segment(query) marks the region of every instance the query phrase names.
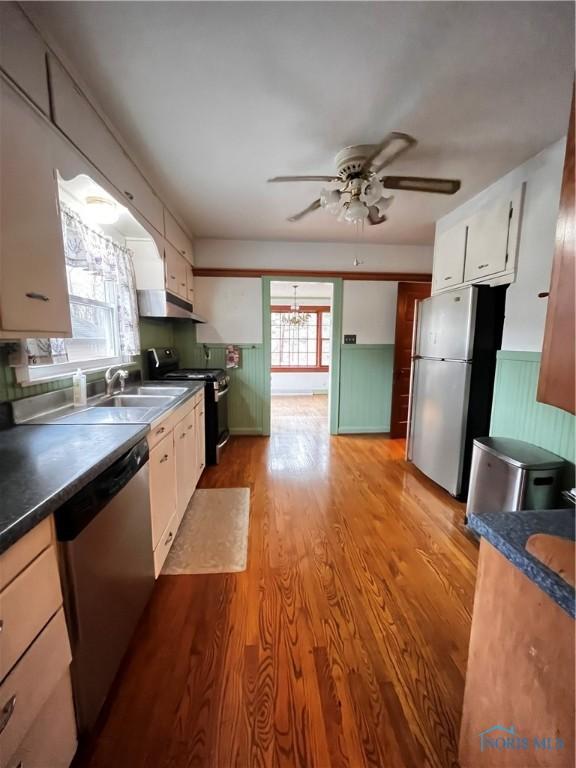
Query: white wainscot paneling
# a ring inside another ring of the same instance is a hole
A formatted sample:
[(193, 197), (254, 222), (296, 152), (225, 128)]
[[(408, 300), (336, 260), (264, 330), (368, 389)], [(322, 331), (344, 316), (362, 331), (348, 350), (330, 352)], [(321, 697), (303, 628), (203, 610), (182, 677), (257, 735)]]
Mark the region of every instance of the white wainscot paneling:
[(271, 372), (271, 395), (328, 392), (330, 372)]

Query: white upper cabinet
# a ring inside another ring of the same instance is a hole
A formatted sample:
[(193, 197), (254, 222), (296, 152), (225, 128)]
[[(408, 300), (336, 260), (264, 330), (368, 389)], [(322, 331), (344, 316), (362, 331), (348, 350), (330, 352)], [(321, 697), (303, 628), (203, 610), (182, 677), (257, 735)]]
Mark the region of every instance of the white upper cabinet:
[(164, 214), (163, 205), (139, 171), (124, 151), (99, 115), (61, 65), (53, 56), (49, 55), (49, 70), (52, 93), (53, 117), (56, 124), (113, 185), (120, 193), (119, 197), (139, 211), (142, 215), (158, 232), (163, 233), (164, 227)]
[(488, 202), (476, 212), (453, 226), (436, 234), (433, 268), (433, 293), (458, 286), (482, 283), (494, 284), (498, 283), (513, 282), (515, 276), (521, 224), (522, 208), (525, 184), (508, 194)]
[(24, 336), (42, 336), (63, 337), (71, 335), (71, 327), (63, 242), (53, 146), (50, 140), (51, 132), (40, 115), (6, 83), (2, 82), (0, 93), (0, 163), (2, 178), (0, 187), (0, 336), (6, 338)]
[(166, 289), (184, 299), (187, 299), (187, 269), (189, 265), (176, 249), (169, 243), (169, 242), (165, 242), (165, 249)]
[(443, 232), (438, 234), (435, 241), (433, 268), (433, 286), (435, 291), (461, 284), (464, 277), (464, 266), (466, 247), (466, 235), (467, 229), (466, 224), (462, 223)]
[(174, 218), (166, 208), (164, 214), (165, 234), (166, 238), (189, 263), (193, 265), (193, 254), (191, 241)]
[(477, 282), (484, 279), (484, 277), (506, 272), (514, 269), (518, 239), (518, 230), (522, 189), (520, 187), (513, 195), (502, 197), (478, 211), (468, 222), (468, 231), (464, 279), (467, 282)]
[(47, 51), (41, 38), (17, 4), (13, 2), (0, 2), (0, 67), (27, 95), (45, 114), (49, 115), (49, 95), (47, 75), (46, 58)]

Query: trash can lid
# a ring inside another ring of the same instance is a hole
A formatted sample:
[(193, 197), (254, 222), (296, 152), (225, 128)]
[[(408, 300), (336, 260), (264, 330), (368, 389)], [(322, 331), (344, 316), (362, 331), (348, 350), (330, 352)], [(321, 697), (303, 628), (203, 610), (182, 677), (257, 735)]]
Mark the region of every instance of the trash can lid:
[(511, 438), (499, 437), (482, 437), (473, 440), (475, 447), (491, 453), (507, 463), (526, 469), (551, 469), (560, 467), (566, 463), (562, 457), (532, 444)]

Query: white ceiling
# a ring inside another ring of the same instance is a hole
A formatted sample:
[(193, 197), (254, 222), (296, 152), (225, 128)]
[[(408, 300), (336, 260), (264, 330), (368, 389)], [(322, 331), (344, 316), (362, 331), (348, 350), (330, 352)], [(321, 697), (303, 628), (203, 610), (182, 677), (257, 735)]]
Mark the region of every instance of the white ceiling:
[(129, 144), (197, 237), (296, 240), (353, 241), (354, 231), (322, 210), (293, 225), (285, 219), (318, 196), (320, 184), (266, 185), (267, 177), (278, 174), (332, 173), (334, 154), (345, 145), (376, 142), (391, 129), (409, 132), (419, 140), (419, 147), (391, 167), (390, 173), (460, 177), (463, 189), (452, 198), (399, 191), (386, 224), (366, 229), (364, 239), (380, 243), (431, 243), (434, 221), (566, 132), (574, 64), (574, 6), (568, 2), (51, 2), (25, 4), (61, 47)]

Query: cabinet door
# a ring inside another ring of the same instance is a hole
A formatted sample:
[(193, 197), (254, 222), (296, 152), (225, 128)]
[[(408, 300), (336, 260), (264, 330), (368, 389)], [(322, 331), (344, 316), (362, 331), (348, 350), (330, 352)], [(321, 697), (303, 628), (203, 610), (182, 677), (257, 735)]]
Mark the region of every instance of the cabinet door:
[(190, 497), (191, 476), (193, 473), (193, 468), (191, 462), (191, 442), (190, 433), (188, 429), (193, 412), (191, 412), (179, 422), (175, 425), (174, 432), (176, 462), (177, 515), (179, 520), (181, 520), (186, 510)]
[(55, 123), (116, 188), (121, 194), (121, 198), (133, 205), (156, 230), (163, 234), (164, 225), (163, 206), (145, 179), (117, 141), (113, 134), (78, 87), (54, 57), (49, 56), (49, 71)]
[(0, 2), (0, 66), (12, 79), (45, 114), (49, 115), (49, 101), (46, 62), (46, 49), (42, 40), (28, 19), (15, 2)]
[(186, 263), (183, 258), (170, 243), (165, 242), (166, 266), (166, 289), (183, 298), (187, 298), (187, 286)]
[(194, 302), (194, 279), (192, 267), (190, 265), (186, 265), (186, 272), (187, 294), (187, 299), (192, 305)]
[(164, 530), (176, 508), (176, 481), (173, 431), (170, 431), (168, 435), (164, 438), (151, 450), (149, 459), (150, 467), (150, 492), (153, 548), (155, 549)]
[(196, 450), (197, 472), (197, 480), (199, 479), (205, 467), (205, 408), (204, 397), (202, 397), (201, 401), (195, 409), (195, 428)]
[(481, 281), (487, 276), (506, 271), (508, 264), (508, 243), (513, 205), (511, 197), (504, 197), (479, 211), (468, 220), (468, 233), (466, 251), (465, 273), (464, 277), (465, 281)]
[(575, 373), (576, 368), (574, 335), (575, 321), (575, 305), (574, 288), (576, 276), (576, 224), (575, 207), (576, 203), (575, 186), (575, 145), (574, 102), (573, 98), (562, 181), (560, 204), (556, 233), (556, 245), (553, 261), (541, 363), (540, 367), (537, 397), (538, 401), (552, 405), (574, 414), (576, 410), (575, 393), (576, 388)]
[(435, 292), (451, 286), (459, 285), (463, 282), (464, 274), (464, 266), (466, 247), (466, 223), (461, 223), (437, 235), (435, 243), (433, 266), (433, 283)]
[(168, 210), (164, 208), (164, 213), (165, 233), (166, 237), (169, 241), (184, 258), (191, 264), (193, 263), (192, 245), (189, 238)]
[(50, 140), (50, 130), (39, 115), (9, 86), (2, 82), (0, 94), (0, 164), (2, 171), (2, 182), (0, 186), (0, 244), (1, 266), (0, 301), (1, 326), (4, 331), (28, 331), (36, 335), (62, 337), (71, 335), (70, 311), (57, 187)]

